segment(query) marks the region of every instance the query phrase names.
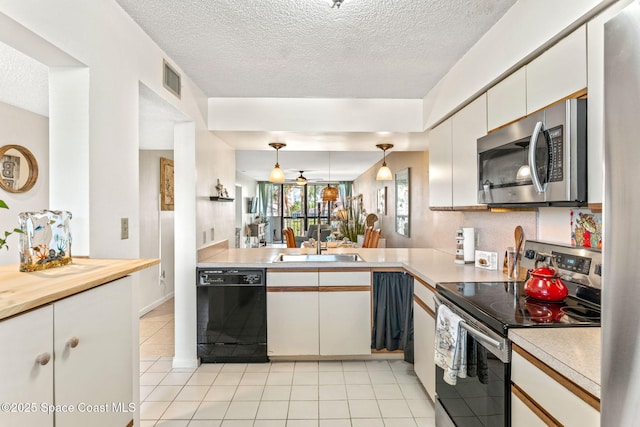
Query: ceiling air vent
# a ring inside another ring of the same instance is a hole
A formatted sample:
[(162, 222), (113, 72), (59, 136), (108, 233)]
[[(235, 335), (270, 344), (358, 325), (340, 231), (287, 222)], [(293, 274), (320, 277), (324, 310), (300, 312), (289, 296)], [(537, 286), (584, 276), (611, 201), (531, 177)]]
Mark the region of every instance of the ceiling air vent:
[(181, 98), (181, 76), (168, 64), (166, 60), (163, 60), (163, 86), (172, 93), (179, 98)]

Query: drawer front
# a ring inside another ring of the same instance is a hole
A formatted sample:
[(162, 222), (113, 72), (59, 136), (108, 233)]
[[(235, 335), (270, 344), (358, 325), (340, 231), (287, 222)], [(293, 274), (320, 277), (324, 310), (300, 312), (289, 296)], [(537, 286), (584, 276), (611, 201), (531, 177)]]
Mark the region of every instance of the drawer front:
[(272, 287), (318, 287), (318, 271), (267, 271), (267, 288)]
[(320, 271), (319, 276), (319, 286), (371, 286), (371, 282), (372, 280), (370, 271)]
[(434, 292), (430, 286), (421, 280), (414, 277), (414, 294), (423, 302), (433, 311), (435, 312)]

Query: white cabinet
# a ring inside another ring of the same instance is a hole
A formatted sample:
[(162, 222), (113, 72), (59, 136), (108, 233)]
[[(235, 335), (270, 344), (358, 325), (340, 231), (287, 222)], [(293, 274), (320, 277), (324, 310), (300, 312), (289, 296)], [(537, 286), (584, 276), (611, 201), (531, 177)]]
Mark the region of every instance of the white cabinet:
[(352, 271), (330, 272), (320, 271), (319, 276), (320, 282), (319, 305), (320, 355), (369, 355), (371, 351), (371, 271)]
[(487, 117), (486, 94), (483, 94), (452, 117), (429, 132), (429, 195), (430, 207), (439, 208), (464, 207), (477, 205), (477, 138), (486, 135), (487, 127)]
[(267, 276), (267, 350), (269, 356), (367, 355), (371, 353), (371, 274), (369, 270), (355, 271), (292, 271), (268, 271)]
[(431, 207), (448, 207), (452, 206), (452, 120), (448, 119), (440, 125), (430, 130), (428, 135), (429, 145), (429, 203)]
[(557, 101), (583, 90), (587, 87), (587, 58), (586, 35), (586, 23), (550, 48), (526, 66), (527, 100), (527, 115), (537, 111)]
[(514, 426), (541, 427), (545, 427), (557, 425), (552, 419), (539, 410), (534, 403), (529, 400), (527, 396), (521, 393), (516, 387), (512, 387), (511, 398), (511, 425)]
[[(0, 402), (15, 405), (10, 407), (11, 411), (0, 411), (0, 425), (7, 427), (36, 427), (53, 426), (53, 413), (48, 414), (40, 409), (40, 404), (53, 405), (53, 377), (54, 371), (53, 350), (52, 346), (53, 340), (53, 306), (46, 306), (38, 309), (0, 322), (0, 342), (2, 346), (0, 353)], [(37, 407), (23, 408), (24, 403), (36, 403)]]
[[(132, 418), (132, 414), (123, 409), (115, 411), (111, 404), (122, 404), (122, 408), (127, 409), (133, 398), (132, 375), (133, 368), (131, 319), (132, 313), (132, 285), (130, 276), (62, 300), (53, 304), (54, 310), (54, 326), (55, 382), (54, 391), (56, 403), (88, 404), (90, 408), (98, 408), (98, 412), (79, 410), (73, 413), (60, 412), (56, 414), (56, 425), (73, 426), (125, 426)], [(99, 413), (105, 404), (108, 408), (106, 413)]]
[(309, 355), (319, 355), (319, 310), (318, 271), (307, 272), (289, 271), (272, 272), (268, 271), (267, 277), (267, 351), (269, 356)]
[(435, 309), (433, 299), (434, 293), (423, 283), (417, 278), (414, 283), (414, 301), (413, 305), (414, 311), (414, 369), (418, 378), (425, 388), (432, 400), (435, 401), (435, 370), (434, 353), (435, 331)]
[[(524, 402), (532, 402), (529, 407), (542, 409), (542, 414), (536, 414), (537, 418), (550, 418), (567, 427), (599, 427), (600, 421), (599, 405), (599, 400), (586, 392), (525, 351), (514, 345), (514, 350), (512, 354), (511, 377), (514, 388), (522, 390), (525, 394), (524, 398), (512, 392), (512, 402), (518, 399)], [(534, 417), (520, 406), (515, 416), (526, 419), (534, 419)], [(512, 425), (536, 425), (526, 423), (520, 424), (512, 423)]]
[(487, 96), (483, 94), (452, 117), (452, 203), (454, 207), (478, 205), (477, 198), (478, 191), (477, 178), (477, 139), (487, 134)]
[(522, 67), (491, 88), (487, 92), (487, 129), (494, 130), (527, 115), (526, 73), (525, 67)]
[(587, 23), (587, 35), (588, 105), (587, 111), (588, 157), (588, 203), (603, 203), (603, 160), (604, 138), (604, 24), (634, 0), (623, 0), (615, 3), (593, 19)]
[[(129, 412), (129, 404), (133, 402), (132, 313), (132, 286), (130, 277), (126, 277), (61, 300), (39, 309), (0, 322), (0, 340), (3, 344), (3, 349), (0, 353), (0, 373), (3, 379), (0, 385), (0, 401), (22, 403), (33, 402), (38, 405), (36, 413), (0, 413), (0, 426), (85, 426), (124, 427), (132, 420), (133, 414)], [(59, 411), (49, 414), (42, 410), (41, 404), (52, 405), (72, 405), (73, 412)], [(111, 405), (123, 404), (119, 408)], [(50, 357), (47, 363), (45, 355)]]

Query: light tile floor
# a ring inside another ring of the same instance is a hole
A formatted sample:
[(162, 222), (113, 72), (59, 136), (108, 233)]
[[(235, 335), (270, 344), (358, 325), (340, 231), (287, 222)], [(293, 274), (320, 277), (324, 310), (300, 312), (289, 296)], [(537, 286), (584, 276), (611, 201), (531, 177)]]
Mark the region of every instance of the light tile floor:
[[(141, 318), (140, 405), (142, 427), (158, 426), (167, 427), (201, 426), (214, 427), (412, 427), (435, 426), (433, 405), (415, 375), (412, 365), (400, 360), (274, 362), (262, 364), (203, 364), (195, 370), (172, 369), (173, 337), (170, 344), (162, 340), (163, 334), (156, 334), (173, 324), (173, 318), (168, 320), (167, 314), (172, 314), (173, 300)], [(158, 355), (147, 354), (167, 352), (169, 346), (172, 354)], [(143, 354), (142, 350), (146, 343), (147, 353)], [(147, 335), (142, 335), (143, 327)]]

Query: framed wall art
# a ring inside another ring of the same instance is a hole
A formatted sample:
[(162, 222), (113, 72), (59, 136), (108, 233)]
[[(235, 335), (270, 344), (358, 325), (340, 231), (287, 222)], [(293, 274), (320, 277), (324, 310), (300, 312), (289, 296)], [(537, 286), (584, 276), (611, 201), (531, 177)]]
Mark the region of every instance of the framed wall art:
[(173, 160), (162, 157), (160, 159), (160, 198), (161, 210), (174, 211), (174, 164)]

